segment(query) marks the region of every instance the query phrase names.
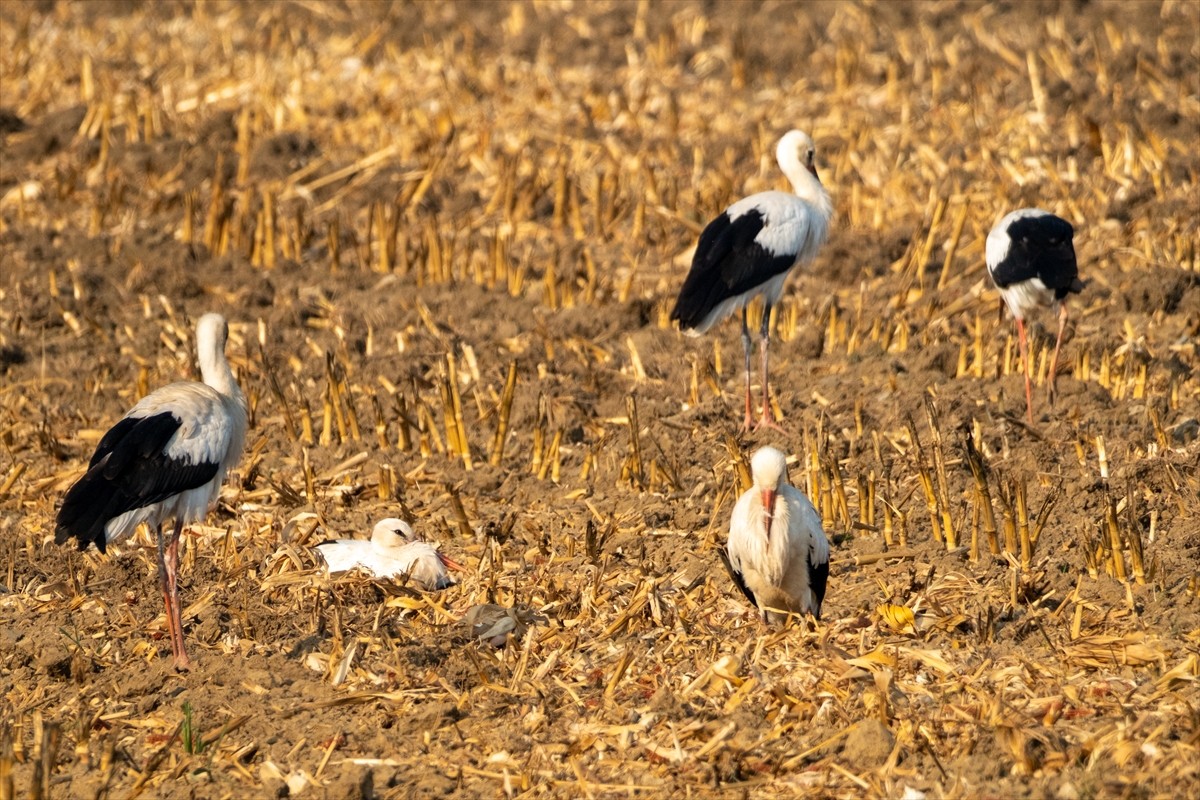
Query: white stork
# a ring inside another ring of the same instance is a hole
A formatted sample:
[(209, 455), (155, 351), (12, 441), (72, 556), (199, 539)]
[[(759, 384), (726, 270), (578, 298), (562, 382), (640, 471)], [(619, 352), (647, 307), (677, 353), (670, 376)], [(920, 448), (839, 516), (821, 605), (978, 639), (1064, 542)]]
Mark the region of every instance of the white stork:
[(409, 524), (400, 519), (388, 518), (375, 525), (370, 540), (339, 539), (322, 542), (316, 548), (325, 562), (331, 576), (360, 568), (377, 579), (399, 579), (407, 575), (427, 591), (444, 589), (455, 584), (446, 569), (463, 570), (462, 566), (442, 553), (432, 544), (417, 538)]
[(829, 543), (823, 531), (820, 516), (808, 498), (788, 482), (785, 454), (772, 447), (763, 447), (754, 454), (751, 464), (754, 486), (740, 497), (734, 508), (726, 550), (719, 553), (735, 584), (761, 611), (765, 622), (781, 622), (787, 612), (809, 613), (819, 620), (829, 572)]
[(780, 300), (786, 277), (795, 266), (811, 261), (826, 238), (834, 206), (818, 177), (814, 163), (814, 145), (808, 134), (794, 129), (781, 137), (776, 150), (778, 164), (793, 186), (793, 193), (766, 190), (735, 202), (705, 227), (693, 256), (692, 265), (670, 315), (687, 335), (700, 335), (736, 311), (741, 311), (745, 367), (745, 414), (743, 430), (749, 430), (753, 423), (750, 375), (751, 359), (751, 337), (747, 322), (746, 307), (757, 295), (765, 298), (760, 337), (762, 382), (762, 413), (757, 425), (779, 428), (771, 418), (767, 367), (771, 310)]
[[(156, 531), (159, 576), (175, 667), (186, 670), (191, 665), (184, 646), (177, 574), (179, 540), (184, 526), (203, 519), (217, 500), (226, 473), (241, 458), (247, 427), (247, 406), (224, 354), (229, 329), (223, 316), (212, 312), (199, 318), (196, 330), (197, 352), (203, 383), (184, 381), (169, 384), (144, 397), (102, 437), (84, 475), (67, 491), (56, 519), (55, 541), (60, 544), (74, 536), (81, 551), (93, 542), (102, 554), (109, 542), (125, 536), (144, 523)], [(174, 518), (174, 532), (164, 538), (163, 522)]]
[(1028, 312), (1040, 306), (1059, 305), (1059, 323), (1056, 344), (1049, 371), (1050, 382), (1049, 397), (1053, 405), (1058, 356), (1068, 318), (1067, 295), (1082, 292), (1084, 285), (1080, 280), (1073, 242), (1074, 228), (1065, 220), (1042, 209), (1024, 208), (1012, 212), (1003, 217), (987, 235), (985, 252), (988, 272), (1016, 321), (1024, 370), (1028, 421), (1033, 423), (1030, 366), (1024, 318)]

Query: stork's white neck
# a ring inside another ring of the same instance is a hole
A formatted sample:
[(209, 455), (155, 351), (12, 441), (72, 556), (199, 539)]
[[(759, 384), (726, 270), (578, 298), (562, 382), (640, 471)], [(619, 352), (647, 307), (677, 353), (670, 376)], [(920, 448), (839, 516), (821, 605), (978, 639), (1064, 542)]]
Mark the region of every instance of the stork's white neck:
[(203, 382), (227, 397), (241, 399), (242, 395), (225, 354), (225, 348), (227, 337), (227, 326), (224, 318), (217, 314), (205, 314), (197, 324), (197, 347), (198, 359)]
[(776, 158), (781, 170), (787, 177), (792, 185), (794, 194), (809, 205), (827, 225), (832, 216), (833, 206), (828, 193), (810, 166), (813, 161), (814, 147), (811, 138), (804, 132), (797, 130), (791, 130), (780, 139), (776, 148)]
[(833, 212), (833, 205), (829, 194), (823, 185), (796, 157), (794, 153), (781, 154), (779, 161), (779, 166), (790, 182), (795, 194), (815, 208), (827, 222), (831, 217)]

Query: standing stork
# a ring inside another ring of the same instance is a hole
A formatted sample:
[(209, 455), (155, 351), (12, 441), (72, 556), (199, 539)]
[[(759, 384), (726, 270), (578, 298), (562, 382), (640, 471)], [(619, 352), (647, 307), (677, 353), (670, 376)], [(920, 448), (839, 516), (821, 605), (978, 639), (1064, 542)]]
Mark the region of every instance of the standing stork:
[(758, 450), (750, 460), (754, 486), (741, 495), (734, 508), (726, 550), (718, 551), (736, 586), (762, 611), (764, 622), (780, 622), (787, 612), (809, 613), (819, 620), (829, 572), (829, 543), (823, 531), (820, 516), (808, 498), (788, 482), (786, 456), (778, 449), (768, 446)]
[[(247, 428), (247, 403), (235, 380), (224, 352), (229, 326), (221, 315), (209, 312), (199, 319), (196, 330), (197, 352), (203, 383), (188, 381), (174, 382), (144, 397), (102, 437), (84, 475), (67, 491), (56, 519), (55, 541), (60, 544), (74, 536), (81, 551), (93, 542), (102, 554), (109, 542), (125, 536), (144, 523), (156, 531), (159, 580), (166, 608), (166, 619), (176, 669), (188, 669), (191, 665), (184, 646), (177, 575), (179, 540), (184, 526), (203, 519), (217, 500), (224, 477), (241, 457)], [(164, 538), (163, 522), (174, 518), (173, 532)]]
[(446, 569), (463, 570), (462, 566), (442, 553), (432, 544), (417, 538), (408, 522), (388, 517), (375, 525), (370, 540), (341, 539), (324, 541), (316, 546), (331, 575), (362, 569), (378, 579), (397, 579), (407, 575), (427, 591), (447, 589), (455, 583)]
[(1074, 229), (1069, 222), (1049, 212), (1034, 208), (1025, 208), (1011, 212), (1002, 218), (989, 233), (986, 240), (986, 263), (989, 274), (1016, 321), (1024, 370), (1028, 421), (1033, 422), (1030, 364), (1024, 318), (1028, 312), (1040, 306), (1059, 305), (1059, 322), (1056, 343), (1049, 371), (1050, 384), (1049, 397), (1053, 406), (1058, 357), (1068, 317), (1067, 295), (1082, 292), (1084, 285), (1078, 277), (1078, 268), (1073, 245)]
[[(735, 202), (705, 227), (693, 256), (692, 264), (670, 316), (687, 335), (699, 336), (736, 311), (741, 311), (745, 369), (745, 414), (743, 430), (765, 426), (780, 428), (772, 419), (769, 405), (768, 362), (770, 312), (780, 299), (787, 276), (795, 266), (811, 261), (826, 238), (834, 206), (818, 177), (814, 163), (814, 145), (808, 134), (794, 129), (783, 136), (775, 149), (778, 164), (793, 186), (793, 193), (770, 191), (755, 194)], [(764, 298), (760, 337), (762, 384), (762, 410), (757, 426), (753, 421), (750, 373), (751, 363), (751, 342), (746, 307), (757, 295)]]

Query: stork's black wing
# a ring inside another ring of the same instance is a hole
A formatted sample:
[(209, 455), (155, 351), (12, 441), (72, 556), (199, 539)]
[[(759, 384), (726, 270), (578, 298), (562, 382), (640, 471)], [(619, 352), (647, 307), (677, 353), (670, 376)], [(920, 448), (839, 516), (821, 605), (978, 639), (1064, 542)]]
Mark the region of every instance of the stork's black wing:
[(820, 620), (820, 613), (826, 590), (829, 572), (829, 562), (814, 563), (810, 555), (808, 562), (808, 573), (810, 588), (816, 601), (816, 608), (813, 615), (815, 619)]
[(763, 284), (771, 278), (790, 269), (796, 261), (796, 253), (774, 253), (756, 240), (766, 223), (764, 214), (759, 209), (752, 209), (732, 219), (725, 211), (710, 223), (702, 233), (693, 258), (692, 265), (671, 314), (671, 320), (678, 320), (682, 329), (695, 328), (722, 302), (750, 291)]
[(1061, 299), (1069, 293), (1082, 291), (1083, 285), (1078, 279), (1078, 268), (1073, 243), (1073, 228), (1070, 223), (1052, 214), (1016, 218), (1008, 227), (1009, 247), (1006, 257), (990, 269), (996, 285), (1002, 288), (1037, 277), (1048, 287), (1054, 290), (1056, 299)]
[(758, 607), (757, 600), (746, 584), (740, 572), (734, 567), (729, 559), (726, 547), (722, 546), (717, 549), (719, 557), (733, 582), (754, 607)]
[(72, 537), (77, 537), (81, 551), (93, 542), (102, 553), (106, 550), (105, 526), (108, 521), (129, 511), (148, 506), (185, 491), (203, 486), (215, 477), (219, 464), (208, 461), (193, 463), (168, 455), (167, 446), (182, 424), (173, 413), (163, 412), (145, 417), (125, 417), (112, 427), (101, 440), (85, 474), (68, 490), (56, 520), (55, 541), (60, 544)]

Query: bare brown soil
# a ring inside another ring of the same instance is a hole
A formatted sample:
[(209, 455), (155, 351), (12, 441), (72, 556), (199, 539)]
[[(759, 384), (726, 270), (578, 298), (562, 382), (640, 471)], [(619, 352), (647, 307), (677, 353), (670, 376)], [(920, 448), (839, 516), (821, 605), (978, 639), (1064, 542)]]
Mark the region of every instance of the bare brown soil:
[[(1187, 2), (758, 4), (660, 3), (5, 3), (0, 16), (0, 797), (921, 797), (1179, 797), (1200, 795), (1200, 355), (1200, 9)], [(196, 668), (172, 671), (149, 538), (142, 534), (102, 555), (53, 544), (54, 509), (107, 427), (144, 391), (194, 373), (193, 320), (211, 309), (232, 320), (231, 358), (253, 409), (247, 454), (206, 524), (189, 531), (183, 570), (186, 636)], [(770, 154), (789, 127), (809, 130), (838, 210), (830, 240), (812, 268), (794, 277), (774, 323), (773, 389), (788, 434), (740, 436), (741, 351), (735, 322), (691, 341), (666, 321), (702, 223), (739, 195), (783, 184)], [(835, 548), (824, 619), (769, 631), (744, 604), (715, 558), (750, 451), (770, 441), (796, 457), (791, 476), (820, 507)], [(982, 240), (999, 215), (1031, 204), (1071, 219), (1084, 278), (1052, 410), (1045, 375), (1053, 318), (1039, 319), (1035, 423), (1027, 425), (1013, 328), (985, 277)], [(355, 578), (331, 584), (318, 571), (311, 546), (330, 536), (363, 536), (383, 516), (403, 516), (469, 568), (458, 586), (436, 595)], [(525, 605), (545, 620), (498, 651), (473, 639), (461, 619), (473, 604)], [(981, 454), (989, 501), (968, 465), (968, 435)]]

